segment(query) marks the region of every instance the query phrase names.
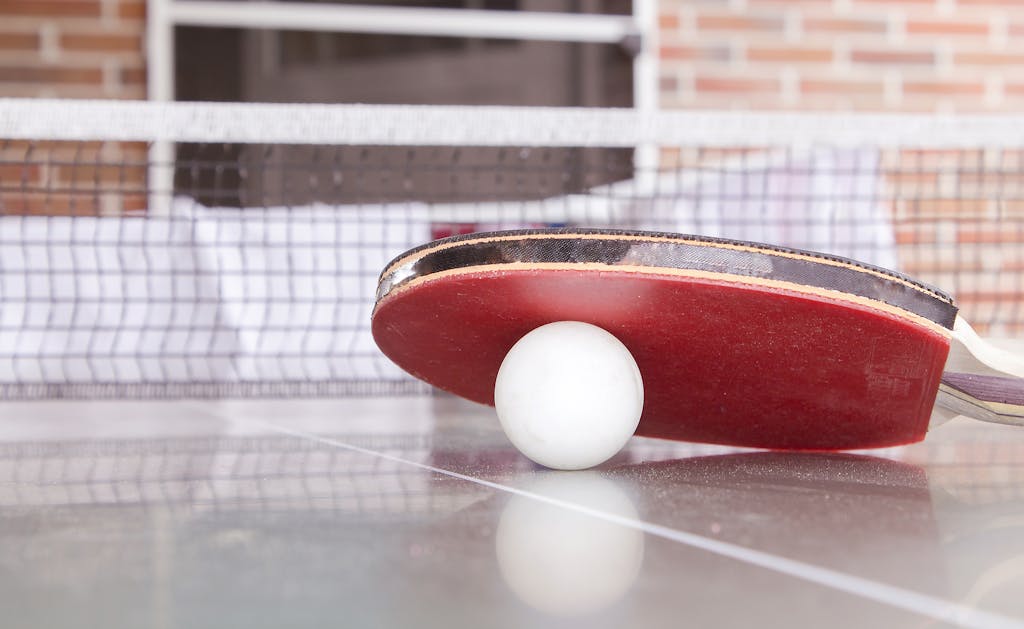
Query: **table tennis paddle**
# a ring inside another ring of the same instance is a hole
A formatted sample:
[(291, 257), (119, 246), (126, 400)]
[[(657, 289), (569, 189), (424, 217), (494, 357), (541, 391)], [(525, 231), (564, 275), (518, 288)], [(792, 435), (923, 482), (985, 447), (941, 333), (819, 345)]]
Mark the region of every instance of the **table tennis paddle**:
[(402, 254), (382, 271), (371, 328), (379, 348), (401, 368), (434, 386), (476, 402), (492, 405), (496, 375), (506, 353), (523, 335), (546, 323), (565, 320), (589, 322), (614, 334), (633, 353), (645, 385), (644, 407), (637, 435), (754, 447), (831, 450), (890, 446), (918, 441), (926, 434), (936, 401), (956, 412), (1003, 423), (1024, 423), (1024, 360), (985, 344), (963, 321), (951, 296), (896, 272), (830, 255), (724, 239), (616, 230), (563, 228), (459, 235), (433, 242)]

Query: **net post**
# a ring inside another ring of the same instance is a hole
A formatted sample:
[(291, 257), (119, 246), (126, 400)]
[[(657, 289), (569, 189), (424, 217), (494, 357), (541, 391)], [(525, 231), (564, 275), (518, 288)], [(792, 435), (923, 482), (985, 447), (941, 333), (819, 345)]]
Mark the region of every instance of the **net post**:
[[(652, 0), (636, 0), (633, 4), (633, 14), (634, 26), (639, 36), (639, 48), (633, 59), (633, 93), (634, 109), (642, 115), (650, 115), (658, 110), (658, 27), (656, 2)], [(658, 147), (650, 142), (635, 146), (634, 159), (635, 180), (638, 190), (647, 190), (652, 188), (659, 162)]]
[[(149, 101), (169, 102), (174, 99), (174, 22), (171, 12), (173, 0), (147, 0), (147, 46), (148, 64), (147, 87)], [(147, 176), (147, 212), (152, 216), (169, 215), (174, 173), (173, 169), (174, 145), (166, 140), (153, 140), (149, 146)]]

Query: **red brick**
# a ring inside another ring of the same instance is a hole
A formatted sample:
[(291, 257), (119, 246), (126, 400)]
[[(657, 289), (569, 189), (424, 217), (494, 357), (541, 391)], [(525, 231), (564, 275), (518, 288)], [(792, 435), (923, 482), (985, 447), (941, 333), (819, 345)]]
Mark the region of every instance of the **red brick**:
[(101, 12), (100, 0), (0, 0), (0, 15), (13, 16), (73, 17), (101, 17)]
[(109, 186), (115, 185), (125, 188), (139, 188), (141, 184), (145, 182), (147, 170), (145, 164), (133, 163), (120, 164), (100, 163), (71, 163), (56, 166), (54, 175), (56, 179), (75, 188), (89, 187), (96, 182)]
[(947, 220), (969, 218), (975, 220), (986, 216), (990, 208), (988, 199), (984, 198), (969, 199), (938, 198), (936, 199), (917, 199), (907, 202), (906, 207), (907, 215), (916, 218), (933, 218)]
[[(997, 304), (1024, 303), (1024, 295), (1019, 292), (1010, 290), (959, 290), (956, 295), (958, 304), (961, 308), (961, 312), (967, 310), (974, 306), (980, 306), (986, 304)], [(980, 325), (977, 316), (971, 319), (969, 314), (967, 318), (976, 331), (980, 333)]]
[(905, 170), (895, 170), (886, 174), (886, 182), (890, 186), (897, 192), (908, 190), (933, 190), (937, 188), (938, 184), (938, 174), (934, 172), (915, 172), (911, 169)]
[(148, 145), (144, 142), (119, 142), (116, 144), (122, 163), (142, 162), (148, 159)]
[(984, 85), (980, 83), (964, 83), (940, 81), (908, 81), (903, 83), (903, 93), (909, 95), (984, 95)]
[(38, 50), (39, 46), (39, 36), (35, 33), (0, 32), (0, 50), (7, 51), (27, 51)]
[(957, 231), (957, 242), (962, 243), (994, 244), (1001, 243), (1024, 243), (1024, 234), (1018, 229), (1016, 230), (997, 227), (977, 227), (961, 226)]
[(728, 61), (731, 55), (728, 47), (723, 46), (707, 47), (668, 45), (661, 47), (660, 52), (661, 59), (672, 60), (698, 60), (721, 61)]
[(906, 224), (899, 224), (895, 230), (895, 237), (897, 245), (930, 244), (935, 243), (937, 239), (935, 227), (928, 225)]
[(668, 13), (664, 13), (659, 15), (658, 21), (660, 29), (667, 30), (674, 30), (679, 28), (680, 22), (678, 15)]
[(125, 68), (121, 70), (120, 77), (120, 81), (122, 85), (144, 85), (146, 82), (146, 72), (145, 68), (138, 67), (140, 68)]
[(673, 148), (659, 147), (659, 159), (660, 169), (668, 171), (678, 169), (681, 163), (681, 150), (677, 148)]
[(851, 61), (857, 63), (890, 65), (895, 64), (933, 64), (936, 60), (933, 52), (882, 50), (870, 50), (856, 49), (851, 51)]
[(953, 169), (961, 170), (967, 166), (975, 166), (979, 167), (983, 164), (984, 154), (981, 149), (904, 149), (900, 151), (900, 168), (911, 170), (924, 170), (931, 172)]
[(886, 22), (879, 20), (831, 18), (806, 18), (803, 23), (804, 32), (813, 32), (818, 31), (848, 33), (885, 33), (887, 29)]
[(103, 79), (101, 68), (79, 68), (46, 66), (44, 67), (0, 67), (0, 82), (43, 83), (70, 84), (101, 84)]
[(1024, 178), (1020, 178), (1020, 173), (994, 170), (989, 170), (981, 172), (966, 170), (958, 175), (957, 180), (962, 193), (971, 190), (976, 190), (995, 198), (1001, 190), (1014, 190), (1024, 184)]
[(140, 2), (128, 0), (122, 0), (118, 8), (118, 16), (123, 19), (136, 20), (141, 20), (145, 18), (146, 12), (146, 7), (145, 2)]
[(0, 184), (9, 188), (12, 184), (19, 184), (22, 182), (34, 182), (39, 180), (40, 174), (40, 168), (38, 164), (27, 163), (23, 164), (19, 163), (0, 163)]
[(743, 147), (721, 148), (708, 147), (700, 149), (697, 153), (695, 158), (684, 164), (691, 167), (714, 167), (722, 163), (740, 158), (744, 158), (756, 156), (760, 154), (764, 154), (769, 150), (761, 147)]
[(0, 213), (23, 215), (65, 216), (76, 215), (97, 215), (99, 208), (99, 200), (97, 195), (89, 194), (72, 194), (55, 192), (53, 193), (34, 193), (0, 196)]
[(830, 62), (834, 59), (831, 49), (821, 49), (786, 47), (750, 47), (747, 51), (747, 59), (751, 61), (787, 62), (811, 63)]
[(133, 194), (129, 193), (120, 196), (120, 207), (123, 212), (128, 213), (140, 213), (148, 210), (148, 197), (143, 194)]
[(981, 52), (967, 52), (961, 51), (954, 53), (954, 63), (960, 65), (1011, 65), (1015, 66), (1024, 65), (1024, 54)]
[(821, 93), (854, 94), (881, 95), (884, 91), (883, 83), (876, 81), (850, 81), (819, 79), (803, 79), (801, 83), (801, 92), (810, 94)]
[(60, 36), (60, 48), (70, 51), (109, 52), (142, 52), (142, 40), (140, 36), (136, 35), (110, 34), (94, 34), (68, 33)]
[[(936, 114), (939, 106), (938, 101), (932, 97), (919, 97), (914, 99), (904, 98), (899, 104), (898, 111), (905, 113)], [(894, 111), (894, 107), (887, 102), (882, 105), (871, 110), (878, 112), (890, 112)], [(946, 112), (947, 103), (943, 103), (941, 111)]]
[(770, 79), (736, 78), (704, 77), (698, 77), (695, 82), (697, 92), (714, 92), (745, 93), (778, 91), (779, 87), (778, 81)]
[(908, 20), (905, 26), (906, 33), (912, 35), (961, 35), (984, 36), (989, 34), (989, 24), (960, 21), (909, 20)]
[(769, 17), (761, 17), (737, 15), (700, 15), (697, 19), (697, 28), (703, 30), (723, 30), (748, 32), (753, 31), (774, 31), (781, 32), (785, 26), (781, 18)]

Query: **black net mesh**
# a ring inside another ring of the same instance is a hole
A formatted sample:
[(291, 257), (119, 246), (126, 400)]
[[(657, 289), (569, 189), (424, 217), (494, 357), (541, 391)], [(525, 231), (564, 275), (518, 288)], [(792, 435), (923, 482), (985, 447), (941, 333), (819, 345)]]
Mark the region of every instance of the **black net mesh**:
[(0, 139), (0, 396), (7, 398), (72, 397), (310, 396), (397, 393), (424, 390), (377, 352), (368, 327), (378, 273), (395, 254), (438, 237), (498, 229), (570, 225), (655, 230), (740, 239), (831, 253), (898, 270), (953, 294), (966, 316), (983, 334), (1016, 335), (1024, 326), (1024, 150), (986, 145), (952, 149), (909, 143), (756, 142), (734, 146), (669, 143), (639, 146), (507, 146), (218, 143)]

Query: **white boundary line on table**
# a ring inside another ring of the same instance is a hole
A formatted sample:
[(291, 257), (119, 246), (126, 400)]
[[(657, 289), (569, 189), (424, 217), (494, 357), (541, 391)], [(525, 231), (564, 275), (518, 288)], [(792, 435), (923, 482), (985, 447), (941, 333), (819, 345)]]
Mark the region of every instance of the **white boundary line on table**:
[(572, 511), (647, 534), (852, 595), (932, 619), (974, 629), (1023, 629), (1024, 622), (1001, 614), (989, 612), (932, 596), (818, 566), (637, 519), (617, 515), (570, 502), (383, 453), (305, 431), (288, 428), (265, 420), (240, 419), (213, 411), (219, 419), (242, 425), (260, 426), (278, 433), (309, 440), (453, 478)]

